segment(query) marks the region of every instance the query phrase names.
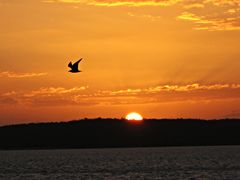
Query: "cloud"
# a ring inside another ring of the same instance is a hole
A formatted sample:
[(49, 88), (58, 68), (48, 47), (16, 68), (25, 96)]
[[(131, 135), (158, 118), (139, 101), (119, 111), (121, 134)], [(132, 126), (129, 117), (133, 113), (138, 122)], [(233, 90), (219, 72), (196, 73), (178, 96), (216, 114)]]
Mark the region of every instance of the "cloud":
[(8, 105), (12, 105), (17, 104), (17, 100), (13, 99), (15, 98), (8, 97), (0, 96), (0, 104)]
[(19, 73), (4, 71), (5, 72), (0, 72), (0, 77), (16, 78), (26, 78), (35, 77), (44, 76), (48, 74), (46, 73)]
[(239, 90), (240, 92), (240, 84), (222, 84), (202, 85), (195, 83), (196, 84), (182, 85), (162, 85), (150, 87), (142, 88), (131, 89), (105, 90), (101, 90), (95, 91), (89, 90), (89, 86), (76, 87), (67, 89), (62, 87), (47, 87), (34, 90), (26, 92), (18, 92), (12, 91), (4, 93), (0, 96), (0, 104), (5, 105), (17, 105), (38, 107), (41, 106), (73, 106), (108, 105), (115, 105), (126, 104), (124, 105), (135, 104), (162, 103), (193, 101), (199, 102), (200, 101), (210, 101), (219, 100), (236, 99), (240, 99)]
[(240, 30), (240, 17), (235, 17), (237, 18), (232, 17), (226, 18), (222, 18), (218, 17), (212, 18), (208, 16), (200, 16), (193, 13), (187, 12), (183, 12), (182, 14), (177, 17), (177, 18), (182, 20), (189, 21), (193, 22), (196, 26), (193, 28), (196, 30), (208, 30), (213, 31), (232, 30)]
[(231, 30), (240, 30), (240, 1), (238, 0), (207, 0), (185, 1), (187, 0), (183, 1), (183, 2), (185, 9), (177, 18), (181, 20), (188, 21), (192, 22), (195, 25), (193, 29), (198, 30), (221, 31), (226, 30), (228, 31)]
[(56, 106), (75, 105), (83, 105), (92, 104), (91, 102), (81, 101), (76, 101), (75, 96), (76, 96), (83, 93), (87, 88), (88, 90), (88, 86), (80, 86), (82, 87), (77, 87), (66, 89), (68, 88), (60, 87), (44, 87), (37, 90), (35, 90), (28, 92), (21, 93), (19, 97), (17, 98), (23, 103), (27, 105), (34, 106)]
[(130, 12), (128, 12), (128, 16), (133, 17), (142, 18), (150, 20), (149, 19), (152, 21), (157, 21), (163, 18), (160, 16), (156, 16), (149, 14), (137, 14)]
[(229, 113), (222, 117), (225, 118), (240, 118), (240, 110), (233, 110), (233, 111)]
[(186, 92), (200, 90), (212, 90), (231, 89), (240, 89), (240, 84), (231, 84), (233, 85), (225, 84), (220, 84), (206, 85), (202, 85), (195, 83), (196, 84), (184, 85), (164, 85), (152, 87), (147, 88), (143, 89), (131, 89), (112, 91), (103, 91), (103, 93), (107, 93), (107, 92), (112, 95), (123, 94), (130, 94), (145, 93), (149, 94), (149, 93), (168, 92)]
[(33, 106), (59, 106), (72, 105), (91, 104), (93, 103), (83, 102), (79, 102), (75, 101), (75, 96), (80, 94), (88, 88), (88, 86), (83, 86), (81, 87), (77, 87), (66, 89), (68, 88), (58, 87), (48, 87), (38, 88), (40, 89), (25, 92), (17, 91), (19, 92), (13, 91), (7, 92), (0, 95), (0, 104), (3, 105), (12, 105)]
[(184, 8), (187, 9), (191, 9), (200, 8), (204, 8), (205, 7), (204, 4), (200, 3), (191, 3), (184, 5)]
[[(139, 8), (147, 6), (157, 7), (161, 8), (175, 6), (179, 9), (176, 11), (180, 13), (176, 16), (178, 17), (173, 17), (173, 20), (177, 18), (179, 20), (188, 21), (194, 24), (193, 30), (221, 31), (240, 30), (240, 0), (46, 0), (43, 2), (54, 3), (65, 3), (72, 4), (70, 3), (78, 4), (82, 4), (94, 6), (115, 7), (121, 6), (134, 7), (139, 7)], [(138, 17), (147, 18), (151, 20), (159, 20), (159, 17), (161, 17), (165, 14), (154, 15), (148, 14), (140, 14), (128, 13), (129, 16), (134, 17)], [(171, 11), (171, 9), (168, 10)]]
[(135, 104), (158, 103), (163, 103), (187, 101), (209, 101), (218, 100), (233, 99), (240, 98), (239, 92), (240, 88), (240, 84), (217, 84), (209, 85), (192, 84), (188, 85), (164, 85), (152, 87), (144, 88), (119, 90), (113, 91), (103, 91), (96, 96), (99, 97), (103, 97), (102, 99), (108, 97), (108, 99), (112, 99), (112, 104)]
[(56, 95), (65, 94), (72, 94), (77, 93), (81, 91), (85, 90), (89, 87), (85, 86), (81, 86), (83, 87), (76, 87), (68, 89), (61, 87), (54, 88), (56, 87), (41, 88), (38, 90), (31, 91), (30, 93), (25, 93), (24, 96), (27, 97), (31, 97), (39, 95), (46, 96)]
[(239, 6), (240, 5), (240, 1), (238, 0), (204, 0), (203, 2), (207, 4), (208, 3), (214, 4), (216, 6), (227, 6), (225, 5), (232, 6), (236, 6), (234, 5)]
[(170, 6), (182, 1), (183, 0), (46, 0), (43, 2), (54, 2), (71, 3), (81, 3), (89, 5), (100, 6), (112, 7), (117, 6), (133, 6), (137, 7), (146, 6)]

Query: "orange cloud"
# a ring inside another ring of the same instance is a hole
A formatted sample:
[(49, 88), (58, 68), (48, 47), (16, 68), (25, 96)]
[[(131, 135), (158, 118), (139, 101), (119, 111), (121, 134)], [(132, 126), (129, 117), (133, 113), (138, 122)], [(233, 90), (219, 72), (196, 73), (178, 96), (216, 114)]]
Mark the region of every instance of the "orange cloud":
[(183, 1), (184, 6), (187, 11), (182, 12), (177, 18), (182, 20), (189, 21), (193, 22), (195, 24), (194, 29), (197, 30), (224, 31), (222, 30), (240, 30), (240, 1), (238, 0), (230, 0), (232, 1), (226, 0), (198, 0), (193, 2)]
[(101, 93), (107, 93), (110, 95), (135, 95), (141, 93), (147, 94), (151, 94), (163, 92), (186, 92), (204, 90), (217, 90), (236, 89), (240, 89), (240, 84), (231, 84), (233, 85), (227, 84), (222, 84), (206, 85), (202, 85), (195, 83), (197, 84), (183, 85), (164, 85), (146, 88), (144, 89), (131, 89), (112, 91), (104, 91)]
[(184, 5), (184, 8), (187, 9), (202, 8), (203, 8), (206, 6), (202, 3), (191, 3)]
[(240, 89), (240, 84), (217, 84), (209, 85), (191, 84), (189, 85), (164, 85), (146, 88), (140, 89), (130, 89), (111, 91), (102, 91), (92, 97), (96, 98), (105, 105), (108, 104), (137, 104), (160, 103), (177, 102), (194, 101), (198, 102), (203, 101), (210, 101), (230, 99), (240, 99), (239, 91)]
[[(181, 13), (177, 17), (177, 19), (193, 22), (195, 26), (193, 29), (198, 30), (222, 31), (225, 30), (240, 30), (240, 0), (196, 0), (192, 1), (186, 0), (46, 0), (43, 2), (54, 3), (58, 2), (61, 3), (66, 3), (83, 4), (96, 6), (113, 7), (123, 6), (134, 7), (156, 6), (163, 7), (168, 7), (176, 5)], [(160, 15), (142, 14), (144, 15), (138, 14), (138, 15), (131, 13), (127, 15), (134, 17), (138, 17), (147, 18), (151, 20), (159, 20)]]
[(14, 91), (7, 92), (0, 95), (0, 104), (5, 105), (9, 104), (12, 105), (36, 106), (60, 106), (71, 105), (90, 104), (87, 102), (76, 102), (74, 97), (84, 91), (89, 87), (87, 86), (84, 86), (80, 87), (76, 87), (67, 89), (62, 87), (56, 87), (40, 88), (40, 89), (27, 92), (23, 92), (19, 91), (18, 92)]
[(239, 6), (240, 5), (240, 1), (238, 0), (205, 0), (202, 2), (207, 3), (211, 3), (215, 5), (216, 6), (227, 6), (225, 5), (230, 6)]
[(149, 14), (137, 14), (130, 12), (128, 12), (128, 15), (131, 17), (135, 17), (139, 18), (148, 19), (149, 20), (150, 19), (152, 21), (156, 21), (162, 19), (162, 17), (160, 16), (156, 16)]
[(178, 16), (178, 19), (189, 21), (190, 21), (196, 24), (196, 25), (194, 28), (194, 29), (199, 30), (240, 30), (240, 19), (239, 17), (225, 18), (218, 17), (213, 18), (206, 16), (200, 16), (193, 13), (187, 12), (183, 12), (182, 14)]
[(53, 88), (55, 87), (41, 88), (38, 90), (32, 91), (29, 93), (25, 93), (24, 96), (27, 97), (31, 97), (39, 95), (43, 95), (47, 96), (63, 94), (70, 94), (77, 93), (81, 91), (85, 90), (89, 87), (85, 86), (81, 86), (83, 87), (76, 87), (68, 89), (61, 87)]
[(10, 105), (17, 104), (21, 104), (27, 106), (48, 106), (83, 105), (103, 105), (126, 104), (135, 104), (158, 103), (162, 103), (176, 101), (176, 102), (183, 101), (210, 101), (218, 99), (232, 99), (240, 98), (239, 92), (240, 88), (240, 84), (223, 84), (203, 85), (197, 84), (181, 85), (164, 85), (152, 87), (144, 88), (119, 90), (113, 91), (106, 90), (93, 92), (86, 91), (88, 88), (88, 86), (76, 87), (67, 89), (62, 87), (56, 87), (42, 88), (28, 92), (15, 92), (15, 91), (4, 93), (0, 96), (0, 104)]
[(181, 0), (54, 0), (48, 0), (43, 2), (54, 2), (71, 3), (83, 3), (88, 5), (101, 6), (113, 7), (116, 6), (134, 6), (138, 7), (143, 6), (168, 6), (173, 5), (177, 3), (183, 1)]
[(5, 72), (0, 72), (0, 77), (16, 78), (24, 78), (35, 77), (44, 76), (48, 74), (46, 73), (19, 73), (4, 71)]

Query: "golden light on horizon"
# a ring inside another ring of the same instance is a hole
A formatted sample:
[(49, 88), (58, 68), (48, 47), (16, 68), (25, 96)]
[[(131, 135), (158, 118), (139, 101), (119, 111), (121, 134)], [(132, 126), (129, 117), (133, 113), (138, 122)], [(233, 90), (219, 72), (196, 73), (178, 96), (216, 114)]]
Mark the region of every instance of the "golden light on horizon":
[(129, 113), (126, 117), (127, 120), (132, 121), (132, 120), (135, 121), (142, 121), (143, 119), (143, 118), (140, 114), (135, 112), (130, 112), (132, 113)]

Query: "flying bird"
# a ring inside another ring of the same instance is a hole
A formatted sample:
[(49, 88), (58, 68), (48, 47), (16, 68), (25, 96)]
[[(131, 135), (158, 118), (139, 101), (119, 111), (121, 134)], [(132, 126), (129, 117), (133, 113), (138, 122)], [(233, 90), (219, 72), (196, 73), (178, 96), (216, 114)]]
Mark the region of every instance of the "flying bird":
[(82, 72), (78, 69), (79, 64), (82, 60), (82, 58), (80, 59), (76, 62), (75, 62), (73, 65), (71, 61), (68, 65), (69, 68), (71, 68), (71, 70), (69, 70), (69, 72), (74, 73)]

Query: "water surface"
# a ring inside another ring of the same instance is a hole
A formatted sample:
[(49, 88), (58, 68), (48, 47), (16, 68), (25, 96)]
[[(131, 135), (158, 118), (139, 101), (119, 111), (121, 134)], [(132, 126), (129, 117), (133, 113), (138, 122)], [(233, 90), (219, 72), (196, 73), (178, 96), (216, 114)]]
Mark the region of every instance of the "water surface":
[(112, 149), (90, 149), (68, 150), (44, 150), (22, 151), (0, 151), (0, 179), (86, 179), (170, 179), (240, 179), (240, 146), (220, 146), (218, 147), (173, 147), (151, 148), (134, 148)]

